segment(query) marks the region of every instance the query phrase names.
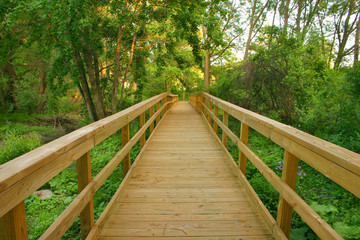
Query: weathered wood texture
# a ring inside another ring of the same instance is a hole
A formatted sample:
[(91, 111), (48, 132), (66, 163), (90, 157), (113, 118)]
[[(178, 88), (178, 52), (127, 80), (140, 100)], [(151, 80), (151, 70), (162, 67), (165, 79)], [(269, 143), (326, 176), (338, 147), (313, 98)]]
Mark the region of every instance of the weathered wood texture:
[(245, 190), (242, 182), (234, 173), (218, 143), (214, 139), (205, 122), (189, 103), (181, 102), (171, 109), (155, 131), (151, 139), (146, 145), (142, 156), (132, 170), (132, 174), (119, 197), (112, 213), (103, 228), (99, 230), (99, 239), (153, 239), (157, 237), (169, 237), (167, 239), (215, 239), (238, 239), (242, 237), (248, 239), (273, 239), (272, 229), (264, 220)]

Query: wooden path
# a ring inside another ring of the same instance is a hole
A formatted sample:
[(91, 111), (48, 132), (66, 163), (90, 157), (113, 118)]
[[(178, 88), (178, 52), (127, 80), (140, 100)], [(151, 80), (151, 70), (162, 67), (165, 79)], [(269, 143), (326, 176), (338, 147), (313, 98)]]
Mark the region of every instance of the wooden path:
[(100, 233), (100, 239), (197, 239), (201, 240), (210, 239), (273, 239), (270, 227), (266, 223), (248, 195), (244, 184), (234, 172), (234, 166), (230, 164), (222, 147), (215, 139), (206, 123), (198, 112), (188, 102), (178, 102), (167, 114), (159, 125), (146, 145), (142, 156), (134, 165), (129, 180), (117, 201), (116, 206)]

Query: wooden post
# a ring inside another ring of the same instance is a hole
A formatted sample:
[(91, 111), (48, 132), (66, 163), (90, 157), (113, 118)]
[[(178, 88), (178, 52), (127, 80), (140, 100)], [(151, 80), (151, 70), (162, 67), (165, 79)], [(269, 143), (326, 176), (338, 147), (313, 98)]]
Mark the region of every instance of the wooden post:
[[(282, 179), (288, 186), (294, 190), (295, 191), (298, 168), (298, 163), (299, 161), (297, 157), (285, 150), (284, 157), (282, 175)], [(285, 236), (289, 238), (291, 227), (291, 221), (293, 210), (293, 208), (283, 199), (281, 195), (280, 196), (280, 197), (277, 216), (277, 222), (282, 230), (284, 232)]]
[[(149, 110), (149, 118), (151, 118), (153, 116), (154, 112), (154, 106), (151, 106)], [(154, 122), (151, 122), (150, 126), (149, 130), (150, 128), (149, 132), (150, 130), (150, 134), (153, 132), (154, 128)]]
[(185, 91), (183, 91), (183, 101), (185, 101)]
[[(217, 136), (218, 132), (218, 126), (215, 120), (214, 121), (214, 128), (213, 128), (215, 133), (216, 133)], [(214, 105), (214, 113), (217, 118), (218, 118), (218, 106), (216, 105)]]
[[(248, 137), (249, 129), (248, 125), (247, 125), (242, 122), (241, 121), (241, 126), (240, 141), (244, 143), (246, 145), (248, 145)], [(247, 159), (244, 153), (240, 151), (239, 154), (239, 165), (240, 169), (245, 176), (246, 176), (246, 173)]]
[[(87, 152), (77, 160), (77, 169), (78, 189), (78, 193), (80, 193), (87, 185), (91, 180), (91, 169), (90, 152)], [(80, 214), (80, 218), (81, 234), (82, 239), (86, 239), (87, 236), (91, 230), (94, 225), (94, 216), (93, 203), (93, 199), (91, 198), (89, 202)]]
[[(208, 113), (208, 121), (211, 127), (211, 121), (212, 117), (211, 119), (211, 115), (212, 114)], [(210, 100), (208, 102), (209, 110), (212, 111), (212, 104)]]
[[(160, 108), (160, 102), (157, 102), (156, 105), (156, 113)], [(157, 126), (160, 119), (160, 115), (161, 114), (157, 115), (156, 120), (156, 126)]]
[[(168, 98), (163, 98), (161, 101), (161, 107), (164, 106), (165, 102), (166, 104), (166, 99)], [(164, 108), (161, 113), (161, 119), (162, 119), (165, 113), (166, 109)]]
[[(28, 239), (27, 226), (26, 222), (25, 207), (24, 201), (23, 201), (3, 216), (0, 219), (0, 239), (3, 240), (15, 240), (13, 239), (19, 240)], [(9, 201), (11, 201), (10, 198)]]
[[(122, 147), (123, 147), (128, 143), (129, 139), (129, 123), (128, 123), (121, 129), (122, 139)], [(130, 152), (124, 157), (123, 162), (123, 176), (124, 178), (126, 174), (129, 170), (131, 165), (130, 158)]]
[[(144, 111), (141, 115), (140, 113), (139, 120), (139, 128), (141, 129), (145, 124), (145, 113)], [(145, 144), (146, 139), (145, 132), (144, 133), (141, 137), (140, 140), (140, 149), (142, 149)]]
[[(227, 135), (224, 130), (222, 133), (222, 142), (223, 144), (227, 149), (228, 137)], [(228, 113), (224, 111), (223, 114), (223, 123), (226, 124), (224, 125), (228, 127), (228, 121), (229, 115)]]

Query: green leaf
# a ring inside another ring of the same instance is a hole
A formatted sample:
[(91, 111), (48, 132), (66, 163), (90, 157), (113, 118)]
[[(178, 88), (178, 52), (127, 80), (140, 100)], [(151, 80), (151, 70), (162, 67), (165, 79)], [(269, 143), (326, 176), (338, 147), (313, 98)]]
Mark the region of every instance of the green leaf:
[(70, 196), (68, 197), (64, 200), (65, 205), (66, 204), (68, 204), (72, 202), (72, 197)]

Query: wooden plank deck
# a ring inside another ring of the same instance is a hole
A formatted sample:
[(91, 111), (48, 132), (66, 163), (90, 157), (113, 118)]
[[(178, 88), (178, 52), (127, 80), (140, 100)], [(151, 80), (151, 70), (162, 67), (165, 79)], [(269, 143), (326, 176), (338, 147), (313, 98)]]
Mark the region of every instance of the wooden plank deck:
[(100, 239), (196, 239), (200, 240), (211, 239), (274, 239), (272, 232), (253, 203), (240, 179), (236, 176), (223, 151), (199, 113), (188, 102), (180, 102), (170, 110), (162, 121), (145, 147), (145, 152), (135, 165), (131, 176), (112, 213), (100, 233)]

